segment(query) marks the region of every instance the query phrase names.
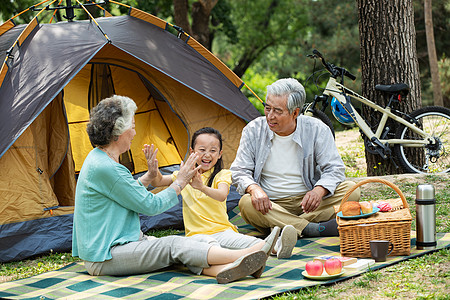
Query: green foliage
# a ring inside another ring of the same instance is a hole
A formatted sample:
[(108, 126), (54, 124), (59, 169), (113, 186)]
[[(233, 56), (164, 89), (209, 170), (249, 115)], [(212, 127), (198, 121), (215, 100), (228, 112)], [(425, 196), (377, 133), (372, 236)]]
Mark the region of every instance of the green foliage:
[[(120, 3), (134, 7), (153, 14), (170, 22), (173, 14), (172, 1), (160, 0), (119, 0)], [(29, 8), (41, 2), (37, 0), (17, 0), (13, 1), (7, 0), (0, 0), (0, 23), (1, 23)], [(111, 3), (109, 3), (103, 7), (112, 14), (115, 15), (122, 15), (128, 13), (128, 9), (127, 7)], [(29, 23), (38, 12), (30, 9), (13, 20), (17, 24)], [(49, 22), (53, 14), (54, 10), (49, 10), (42, 13), (39, 18), (41, 22), (45, 23)], [(75, 17), (74, 20), (82, 20), (87, 19), (87, 14), (81, 9), (75, 9), (74, 13)], [(91, 6), (88, 11), (95, 17), (99, 17), (103, 16), (103, 10), (97, 7)], [(66, 21), (63, 15), (66, 15), (65, 10), (62, 9), (57, 11), (54, 21)], [(42, 9), (51, 2), (48, 2), (36, 7), (36, 9)], [(76, 1), (72, 0), (72, 5), (79, 5)], [(61, 5), (66, 5), (66, 1), (62, 1)], [(87, 1), (81, 1), (84, 4), (89, 2)], [(50, 7), (55, 7), (58, 2)]]
[[(414, 15), (416, 34), (417, 54), (419, 65), (421, 81), (422, 99), (422, 106), (433, 105), (433, 95), (430, 70), (427, 44), (426, 39), (424, 13), (424, 1), (414, 0)], [(441, 63), (449, 53), (450, 41), (449, 37), (450, 20), (449, 16), (450, 10), (450, 2), (447, 0), (432, 0), (432, 13), (434, 37), (436, 49), (436, 52), (440, 66), (439, 65), (440, 70), (442, 67)], [(444, 96), (446, 95), (448, 102), (450, 98), (450, 95), (443, 90), (447, 88), (442, 85), (442, 92)], [(448, 80), (443, 82), (445, 82), (448, 90), (449, 88)], [(450, 103), (447, 102), (447, 107), (450, 107)]]
[(277, 300), (312, 300), (321, 299), (319, 294), (318, 296), (318, 294), (319, 286), (314, 286), (312, 287), (308, 287), (304, 289), (302, 289), (296, 293), (290, 293), (292, 292), (282, 294), (281, 296), (275, 296), (270, 299)]
[[(360, 79), (358, 23), (355, 2), (350, 0), (329, 0), (327, 1), (304, 1), (300, 4), (306, 6), (296, 13), (298, 14), (303, 12), (304, 16), (291, 16), (291, 22), (288, 27), (292, 32), (290, 38), (293, 39), (266, 49), (253, 65), (254, 71), (261, 72), (269, 70), (278, 74), (278, 78), (287, 77), (295, 77), (305, 86), (308, 99), (312, 100), (315, 94), (321, 94), (321, 90), (326, 82), (328, 76), (324, 76), (317, 82), (318, 88), (312, 79), (306, 80), (313, 71), (314, 61), (307, 57), (315, 48), (322, 52), (329, 61), (348, 69), (359, 78), (354, 84), (348, 79), (347, 86), (359, 92)], [(315, 71), (322, 69), (322, 65), (318, 61)]]
[[(253, 73), (265, 73), (269, 70), (278, 78), (292, 77), (298, 79), (305, 87), (308, 102), (312, 101), (315, 95), (321, 95), (329, 76), (325, 72), (321, 77), (319, 72), (313, 77), (309, 77), (314, 71), (324, 70), (320, 62), (309, 59), (307, 55), (312, 53), (313, 48), (322, 52), (329, 62), (346, 68), (358, 77), (356, 81), (347, 80), (346, 85), (357, 92), (360, 91), (361, 78), (360, 74), (358, 24), (355, 2), (348, 0), (343, 1), (335, 0), (329, 1), (305, 1), (301, 3), (305, 5), (303, 9), (305, 15), (301, 18), (292, 15), (291, 20), (295, 20), (288, 27), (295, 31), (290, 42), (275, 45), (267, 48), (253, 64), (244, 77), (253, 76)], [(328, 108), (326, 112), (337, 130), (347, 129), (335, 120)], [(227, 65), (238, 63), (230, 58)], [(221, 58), (226, 61), (231, 55)], [(297, 30), (297, 26), (302, 26), (301, 30)]]
[[(433, 28), (438, 60), (444, 56), (449, 54), (448, 50), (450, 46), (450, 39), (448, 39), (449, 34), (450, 22), (449, 14), (450, 12), (450, 2), (447, 0), (432, 0), (432, 8)], [(414, 9), (414, 14), (416, 34), (417, 51), (420, 67), (422, 69), (429, 69), (428, 54), (425, 29), (424, 10), (424, 1), (415, 0), (413, 1)]]
[[(278, 1), (268, 0), (263, 0), (259, 1), (228, 1), (231, 13), (230, 19), (236, 28), (235, 45), (224, 43), (227, 37), (223, 34), (217, 34), (214, 41), (213, 50), (228, 66), (235, 70), (238, 65), (245, 71), (249, 65), (259, 62), (268, 62), (272, 72), (279, 73), (281, 67), (280, 65), (284, 63), (282, 58), (283, 52), (278, 50), (286, 46), (290, 49), (298, 47), (301, 35), (306, 35), (306, 1), (302, 1), (298, 0), (294, 1), (282, 0)], [(269, 70), (265, 64), (257, 70), (257, 73)], [(272, 58), (274, 54), (276, 63), (270, 63), (268, 60), (270, 55)], [(286, 56), (284, 58), (288, 59), (290, 57)]]
[[(16, 0), (12, 1), (8, 0), (0, 0), (0, 24), (7, 20), (25, 10), (33, 5), (37, 3), (36, 0)], [(26, 23), (30, 22), (36, 13), (30, 10), (25, 13), (21, 15), (14, 20), (17, 24)]]
[[(312, 100), (315, 94), (320, 94), (326, 79), (325, 75), (318, 83), (320, 88), (316, 87), (313, 81), (305, 82), (313, 68), (313, 62), (305, 57), (315, 48), (322, 52), (330, 62), (348, 68), (357, 78), (356, 82), (346, 81), (346, 86), (359, 93), (361, 82), (361, 75), (359, 49), (358, 22), (355, 0), (263, 0), (257, 1), (245, 0), (239, 1), (219, 0), (211, 14), (211, 37), (213, 41), (213, 52), (231, 68), (237, 70), (247, 70), (250, 66), (254, 73), (265, 73), (269, 71), (275, 74), (277, 78), (288, 77), (296, 78), (305, 85), (308, 101)], [(433, 21), (437, 53), (441, 61), (440, 65), (445, 99), (449, 102), (448, 85), (448, 61), (445, 57), (450, 41), (447, 37), (450, 23), (448, 16), (450, 5), (448, 0), (433, 0)], [(418, 55), (421, 73), (423, 104), (432, 104), (432, 97), (423, 16), (423, 1), (413, 0), (414, 5)], [(118, 0), (124, 4), (129, 5), (153, 14), (169, 22), (173, 21), (173, 1), (163, 0)], [(0, 23), (39, 2), (35, 0), (0, 0)], [(104, 7), (114, 15), (126, 14), (128, 8), (110, 3)], [(36, 15), (37, 11), (28, 11), (15, 19), (16, 24), (27, 23)], [(40, 22), (48, 22), (52, 15), (51, 11), (44, 11), (40, 17)], [(80, 10), (76, 10), (76, 19), (86, 19), (86, 14)], [(65, 11), (60, 11), (56, 16), (57, 20), (64, 21)], [(94, 8), (90, 9), (94, 16), (102, 16), (101, 10)], [(196, 0), (189, 0), (188, 5), (190, 9)]]
[[(128, 0), (126, 1), (118, 1), (122, 3), (129, 2), (128, 4), (134, 7), (157, 16), (162, 19), (169, 21), (169, 17), (171, 20), (173, 16), (173, 5), (172, 1), (162, 0)], [(136, 2), (134, 4), (130, 2)]]
[(370, 282), (366, 280), (362, 279), (360, 279), (354, 282), (355, 286), (359, 287), (366, 288), (370, 286)]
[(373, 271), (370, 268), (369, 271), (363, 275), (363, 277), (365, 280), (372, 281), (379, 281), (381, 277), (381, 274)]
[[(242, 78), (244, 81), (262, 101), (265, 101), (266, 87), (271, 84), (278, 79), (275, 73), (268, 71), (264, 73), (259, 73), (255, 72), (255, 70), (251, 68), (246, 73)], [(264, 113), (264, 107), (260, 100), (255, 97), (252, 92), (244, 88), (243, 91), (247, 97), (263, 116)]]
[(227, 1), (219, 1), (214, 7), (211, 13), (211, 24), (213, 35), (217, 32), (222, 32), (226, 37), (226, 42), (233, 45), (238, 43), (238, 40), (236, 39), (237, 33), (237, 28), (235, 24), (234, 25), (231, 18), (232, 12), (231, 7)]
[[(444, 100), (444, 107), (450, 108), (450, 60), (444, 53), (443, 56), (438, 62), (439, 75), (440, 79), (442, 95)], [(431, 76), (427, 68), (421, 72), (422, 92), (422, 105), (427, 106), (434, 105), (433, 92), (431, 81)]]
[(170, 228), (169, 229), (157, 230), (150, 230), (144, 234), (151, 236), (158, 237), (156, 238), (172, 235), (177, 235), (182, 233), (185, 231)]
[[(345, 0), (330, 0), (328, 1), (311, 1), (310, 6), (313, 13), (309, 15), (310, 33), (305, 46), (306, 54), (310, 54), (314, 48), (319, 50), (329, 62), (347, 69), (357, 77), (357, 81), (353, 82), (347, 79), (346, 86), (359, 93), (361, 84), (360, 54), (359, 43), (358, 14), (357, 14), (355, 1)], [(312, 74), (314, 63), (305, 59), (302, 63), (308, 71), (307, 74)], [(321, 89), (314, 86), (314, 82), (308, 82), (307, 87), (316, 90), (311, 96), (315, 94), (321, 93)], [(324, 89), (324, 84), (328, 78), (328, 76), (323, 76), (322, 81), (318, 82), (320, 87)], [(319, 61), (316, 65), (316, 70), (323, 68)]]

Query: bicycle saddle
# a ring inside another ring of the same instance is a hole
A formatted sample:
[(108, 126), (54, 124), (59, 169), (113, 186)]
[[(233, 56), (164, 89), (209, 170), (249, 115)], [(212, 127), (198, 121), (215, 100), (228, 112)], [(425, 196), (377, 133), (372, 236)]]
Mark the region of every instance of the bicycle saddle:
[(407, 84), (403, 83), (397, 83), (399, 84), (383, 85), (378, 84), (375, 86), (375, 90), (376, 90), (392, 94), (400, 93), (402, 96), (406, 96), (409, 92), (409, 87)]

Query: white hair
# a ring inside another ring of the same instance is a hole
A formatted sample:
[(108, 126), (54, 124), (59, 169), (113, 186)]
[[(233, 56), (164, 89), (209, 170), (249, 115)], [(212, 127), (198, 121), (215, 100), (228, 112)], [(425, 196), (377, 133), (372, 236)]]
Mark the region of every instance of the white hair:
[(120, 101), (122, 112), (122, 116), (118, 117), (114, 125), (113, 129), (112, 134), (116, 136), (119, 136), (132, 127), (132, 121), (135, 113), (137, 109), (135, 102), (130, 98), (125, 96), (114, 95), (110, 98)]
[(288, 95), (287, 108), (291, 115), (297, 107), (301, 110), (304, 104), (306, 97), (306, 93), (303, 85), (299, 83), (296, 79), (292, 78), (283, 78), (285, 79), (280, 79), (270, 85), (267, 86), (267, 95), (282, 96)]

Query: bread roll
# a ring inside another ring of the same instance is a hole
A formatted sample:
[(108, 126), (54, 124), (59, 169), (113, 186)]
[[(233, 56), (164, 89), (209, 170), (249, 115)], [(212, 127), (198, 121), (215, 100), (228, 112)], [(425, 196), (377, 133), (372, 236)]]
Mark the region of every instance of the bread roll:
[(373, 211), (373, 207), (372, 204), (367, 201), (363, 201), (359, 202), (359, 203), (361, 207), (362, 214), (367, 214), (372, 212)]
[(361, 213), (361, 207), (358, 201), (348, 201), (341, 205), (341, 207), (343, 216), (353, 216), (360, 215)]

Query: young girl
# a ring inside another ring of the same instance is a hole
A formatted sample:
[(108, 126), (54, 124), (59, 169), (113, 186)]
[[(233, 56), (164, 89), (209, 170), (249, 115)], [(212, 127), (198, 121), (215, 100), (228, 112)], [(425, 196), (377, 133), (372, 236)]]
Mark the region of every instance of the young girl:
[[(193, 135), (191, 144), (190, 153), (196, 152), (199, 156), (197, 163), (200, 167), (199, 171), (181, 193), (183, 200), (183, 216), (186, 236), (193, 236), (211, 243), (218, 243), (220, 246), (232, 249), (240, 249), (259, 244), (263, 246), (273, 234), (277, 237), (280, 230), (277, 226), (268, 238), (264, 241), (258, 238), (238, 233), (237, 228), (228, 219), (226, 204), (226, 200), (228, 195), (231, 182), (231, 171), (227, 169), (223, 169), (222, 152), (222, 137), (219, 131), (210, 127), (207, 127), (197, 130)], [(159, 173), (151, 184), (154, 186), (164, 186), (172, 184), (177, 178), (178, 170), (171, 175), (163, 175), (158, 171)], [(289, 251), (289, 257), (296, 240), (296, 233), (294, 227), (290, 230), (283, 230), (285, 238), (285, 245), (292, 245), (291, 249), (285, 249), (284, 252)], [(272, 252), (273, 244), (270, 248), (266, 250), (269, 255)], [(293, 234), (295, 231), (295, 241), (293, 246), (292, 244)]]

